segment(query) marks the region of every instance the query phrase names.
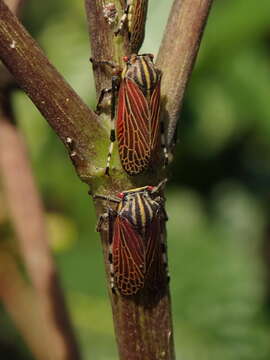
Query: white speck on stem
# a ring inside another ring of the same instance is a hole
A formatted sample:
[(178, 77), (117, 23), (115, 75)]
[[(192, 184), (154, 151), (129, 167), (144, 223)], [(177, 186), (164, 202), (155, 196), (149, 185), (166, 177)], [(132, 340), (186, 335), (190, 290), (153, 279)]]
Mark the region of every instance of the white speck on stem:
[(115, 6), (115, 4), (110, 2), (104, 6), (103, 7), (103, 13), (104, 17), (106, 20), (110, 25), (114, 23), (116, 20), (118, 13), (117, 15), (117, 10)]
[(10, 43), (10, 48), (14, 49), (16, 47), (16, 43), (15, 40), (12, 40), (11, 45)]

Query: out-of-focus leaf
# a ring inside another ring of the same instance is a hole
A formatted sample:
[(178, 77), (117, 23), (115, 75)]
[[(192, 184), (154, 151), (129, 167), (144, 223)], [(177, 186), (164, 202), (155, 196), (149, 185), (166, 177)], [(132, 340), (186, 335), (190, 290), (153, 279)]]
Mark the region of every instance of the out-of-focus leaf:
[(50, 243), (52, 249), (57, 252), (70, 250), (73, 246), (76, 241), (77, 241), (78, 235), (76, 228), (72, 220), (65, 217), (57, 213), (48, 213), (46, 217), (47, 228), (48, 230), (48, 236)]
[(256, 43), (261, 40), (262, 34), (267, 34), (269, 30), (270, 8), (270, 4), (268, 0), (262, 0), (258, 3), (252, 0), (237, 0), (239, 1), (230, 0), (224, 1), (221, 0), (213, 2), (213, 6), (209, 18), (200, 51), (200, 58), (201, 65), (208, 63), (208, 67), (211, 62), (213, 67), (216, 62), (228, 61), (239, 49), (248, 46), (249, 43)]

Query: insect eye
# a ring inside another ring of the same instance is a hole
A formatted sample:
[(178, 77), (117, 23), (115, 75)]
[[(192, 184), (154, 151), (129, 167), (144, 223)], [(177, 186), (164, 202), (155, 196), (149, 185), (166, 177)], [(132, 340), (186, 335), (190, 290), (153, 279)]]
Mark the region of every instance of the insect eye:
[(123, 59), (123, 61), (127, 63), (129, 61), (129, 57), (128, 56), (124, 56)]
[(154, 57), (154, 55), (153, 54), (149, 54), (150, 59), (153, 61)]
[(117, 194), (117, 198), (118, 197), (121, 199), (125, 198), (124, 197), (124, 193), (122, 192), (121, 192)]

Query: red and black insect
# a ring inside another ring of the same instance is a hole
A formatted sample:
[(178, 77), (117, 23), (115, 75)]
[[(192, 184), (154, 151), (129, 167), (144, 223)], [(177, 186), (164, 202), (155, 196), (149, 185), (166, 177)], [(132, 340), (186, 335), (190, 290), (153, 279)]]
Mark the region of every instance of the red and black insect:
[(115, 30), (115, 35), (118, 35), (126, 25), (128, 33), (129, 43), (131, 53), (137, 53), (141, 47), (144, 37), (144, 33), (146, 18), (148, 4), (148, 0), (122, 0), (122, 4), (124, 7), (124, 11), (123, 15), (120, 20), (119, 24), (116, 31)]
[[(106, 168), (106, 174), (109, 174), (109, 168), (113, 148), (113, 144), (117, 136), (120, 159), (124, 170), (130, 175), (137, 175), (148, 169), (154, 154), (157, 150), (160, 143), (163, 148), (166, 164), (168, 160), (168, 154), (165, 144), (164, 125), (160, 117), (160, 87), (162, 74), (160, 70), (155, 67), (152, 54), (148, 54), (138, 55), (134, 54), (129, 57), (123, 57), (125, 65), (122, 71), (114, 64), (108, 61), (91, 61), (95, 63), (108, 65), (114, 68), (114, 75), (112, 81), (112, 88), (108, 89), (103, 89), (96, 109), (100, 110), (100, 105), (106, 93), (112, 92), (111, 119), (111, 133), (110, 137), (111, 141)], [(117, 116), (115, 122), (116, 102), (117, 97)], [(116, 127), (116, 137), (115, 134), (115, 125)]]
[(103, 230), (104, 221), (107, 221), (109, 226), (109, 256), (112, 292), (116, 293), (115, 288), (123, 295), (134, 295), (141, 289), (145, 287), (151, 290), (157, 291), (166, 284), (168, 279), (167, 262), (165, 239), (165, 223), (167, 216), (164, 207), (164, 199), (158, 193), (166, 181), (162, 181), (157, 187), (147, 186), (127, 191), (117, 194), (117, 197), (108, 197), (96, 194), (95, 198), (99, 198), (113, 202), (118, 204), (116, 210), (109, 208), (107, 213), (100, 218), (97, 229), (99, 231)]

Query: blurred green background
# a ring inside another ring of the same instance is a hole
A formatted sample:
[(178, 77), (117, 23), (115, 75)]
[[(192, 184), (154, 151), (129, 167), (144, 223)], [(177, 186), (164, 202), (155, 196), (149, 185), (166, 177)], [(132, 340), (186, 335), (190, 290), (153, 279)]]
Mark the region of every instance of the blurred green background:
[[(179, 138), (174, 162), (171, 167), (172, 175), (167, 190), (169, 264), (171, 275), (171, 286), (177, 359), (194, 360), (261, 360), (270, 358), (269, 276), (270, 270), (270, 228), (269, 205), (270, 153), (270, 0), (251, 0), (216, 0), (211, 12), (196, 65), (186, 96), (179, 127)], [(27, 97), (22, 92), (17, 92), (14, 101), (18, 122), (27, 141), (35, 175), (46, 209), (53, 249), (84, 358), (99, 360), (117, 360), (110, 306), (107, 295), (100, 241), (95, 229), (96, 220), (91, 200), (87, 195), (87, 187), (78, 180), (63, 146)], [(24, 24), (41, 45), (51, 61), (90, 106), (95, 107), (95, 95), (89, 59), (89, 43), (83, 1), (61, 0), (34, 1), (27, 0), (24, 15)], [(157, 54), (172, 0), (150, 0), (145, 42), (141, 51)], [(0, 331), (0, 341), (14, 348), (16, 343), (19, 359), (31, 359), (7, 315)]]

